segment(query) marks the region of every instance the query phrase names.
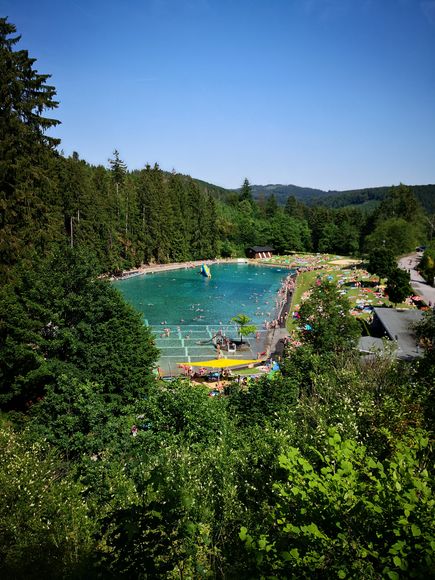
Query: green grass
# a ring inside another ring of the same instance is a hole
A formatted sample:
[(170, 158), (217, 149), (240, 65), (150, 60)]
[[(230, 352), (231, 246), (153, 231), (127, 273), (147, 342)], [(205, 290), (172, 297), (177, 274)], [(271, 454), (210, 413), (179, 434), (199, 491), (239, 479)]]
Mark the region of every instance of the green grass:
[[(326, 265), (324, 269), (303, 272), (298, 275), (290, 309), (290, 314), (287, 321), (287, 327), (289, 331), (296, 330), (299, 321), (292, 319), (292, 313), (295, 309), (296, 305), (301, 304), (301, 300), (304, 293), (313, 287), (318, 276), (323, 279), (328, 276), (332, 277), (331, 283), (338, 283), (339, 279), (345, 276), (349, 277), (356, 277), (357, 280), (367, 284), (373, 283), (377, 286), (378, 277), (368, 275), (363, 269), (356, 267), (351, 269), (349, 266), (340, 267), (336, 265)], [(395, 306), (385, 297), (377, 298), (372, 291), (376, 288), (359, 288), (344, 284), (342, 287), (346, 292), (346, 296), (354, 308), (358, 299), (373, 300), (369, 303), (373, 306)], [(370, 318), (371, 314), (361, 312), (357, 317), (366, 320)], [(410, 308), (408, 304), (405, 303), (396, 305), (397, 307)], [(332, 260), (336, 257), (324, 256), (324, 258)]]

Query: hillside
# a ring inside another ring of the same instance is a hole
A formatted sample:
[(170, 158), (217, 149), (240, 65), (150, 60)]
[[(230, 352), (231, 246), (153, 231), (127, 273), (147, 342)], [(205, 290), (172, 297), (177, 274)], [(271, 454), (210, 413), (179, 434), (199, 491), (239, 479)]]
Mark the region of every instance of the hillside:
[(252, 185), (251, 188), (254, 199), (259, 199), (263, 194), (266, 198), (273, 194), (274, 194), (279, 205), (285, 205), (286, 201), (289, 196), (293, 196), (300, 201), (309, 204), (313, 200), (321, 198), (330, 194), (329, 192), (318, 189), (306, 187), (302, 187), (291, 184), (287, 185), (277, 184), (270, 184), (266, 185)]
[[(331, 190), (327, 191), (305, 187), (301, 187), (294, 185), (268, 184), (270, 185), (252, 185), (251, 188), (254, 199), (258, 200), (263, 194), (266, 198), (274, 194), (278, 204), (284, 206), (289, 196), (293, 196), (298, 200), (310, 206), (321, 205), (332, 208), (339, 208), (349, 206), (360, 206), (375, 207), (385, 196), (392, 186), (386, 186), (354, 190), (338, 191)], [(410, 187), (425, 210), (429, 213), (435, 213), (435, 184), (429, 184), (427, 185), (411, 185)]]
[[(372, 211), (386, 195), (392, 186), (384, 186), (343, 191), (331, 190), (323, 190), (314, 188), (298, 186), (293, 184), (269, 184), (265, 185), (251, 185), (252, 197), (257, 201), (262, 198), (269, 198), (273, 193), (279, 206), (285, 206), (288, 196), (293, 196), (298, 200), (309, 206), (322, 206), (334, 209), (352, 206), (357, 206), (368, 212)], [(435, 183), (425, 185), (413, 185), (409, 186), (427, 213), (431, 214), (435, 213)], [(202, 180), (182, 175), (187, 180), (192, 179), (202, 192), (222, 201), (226, 201), (231, 194), (240, 192), (240, 188), (236, 189), (227, 189)]]
[[(310, 205), (323, 205), (332, 208), (339, 208), (347, 206), (374, 206), (382, 200), (391, 187), (366, 188), (359, 190), (352, 190), (340, 192), (329, 192), (329, 195), (317, 199), (311, 200)], [(429, 184), (427, 185), (413, 185), (409, 186), (425, 210), (429, 213), (435, 213), (435, 185)]]

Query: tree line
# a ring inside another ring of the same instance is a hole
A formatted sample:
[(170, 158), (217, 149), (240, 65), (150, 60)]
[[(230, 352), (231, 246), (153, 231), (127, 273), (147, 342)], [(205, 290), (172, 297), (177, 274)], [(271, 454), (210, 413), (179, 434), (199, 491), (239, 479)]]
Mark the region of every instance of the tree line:
[(56, 108), (55, 88), (48, 84), (49, 75), (38, 73), (27, 51), (16, 49), (15, 27), (4, 18), (0, 22), (1, 93), (0, 188), (0, 257), (2, 280), (6, 279), (14, 265), (23, 260), (31, 264), (36, 256), (44, 257), (60, 246), (78, 247), (95, 254), (98, 272), (118, 272), (144, 263), (182, 261), (220, 257), (243, 256), (247, 247), (253, 245), (272, 245), (278, 254), (296, 251), (330, 252), (349, 255), (366, 252), (382, 243), (390, 247), (395, 255), (408, 251), (428, 239), (430, 220), (420, 206), (411, 190), (405, 186), (393, 187), (374, 212), (368, 213), (357, 208), (332, 209), (320, 206), (308, 207), (289, 195), (285, 207), (279, 206), (274, 194), (254, 200), (247, 178), (240, 191), (227, 193), (184, 175), (162, 171), (157, 164), (146, 164), (142, 170), (129, 170), (116, 149), (106, 166), (92, 166), (75, 153), (67, 157), (58, 152), (59, 140), (46, 134), (60, 122), (45, 115)]

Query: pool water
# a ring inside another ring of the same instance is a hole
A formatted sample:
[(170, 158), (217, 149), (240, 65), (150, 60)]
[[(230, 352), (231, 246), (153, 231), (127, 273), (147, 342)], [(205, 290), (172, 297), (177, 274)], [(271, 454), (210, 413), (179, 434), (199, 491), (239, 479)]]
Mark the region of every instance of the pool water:
[(249, 352), (237, 353), (236, 358), (255, 358), (262, 348), (266, 336), (265, 322), (273, 319), (277, 313), (277, 293), (284, 278), (289, 275), (289, 270), (242, 264), (220, 264), (210, 265), (212, 278), (206, 278), (199, 274), (199, 268), (189, 268), (142, 275), (114, 282), (127, 301), (141, 313), (145, 324), (149, 325), (156, 337), (156, 345), (161, 351), (159, 364), (165, 372), (174, 372), (177, 363), (198, 361), (215, 357), (216, 351), (211, 338), (220, 330), (228, 336), (237, 337), (236, 327), (230, 319), (240, 313), (246, 314), (257, 328), (259, 335), (247, 339), (250, 346)]

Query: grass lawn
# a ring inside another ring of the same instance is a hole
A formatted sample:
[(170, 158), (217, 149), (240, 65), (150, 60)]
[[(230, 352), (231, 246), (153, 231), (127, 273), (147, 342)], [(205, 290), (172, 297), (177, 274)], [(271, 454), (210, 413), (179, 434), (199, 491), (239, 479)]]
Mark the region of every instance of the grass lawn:
[[(383, 293), (382, 288), (378, 288), (378, 277), (372, 276), (357, 263), (346, 264), (346, 260), (336, 256), (324, 255), (314, 255), (312, 265), (318, 269), (302, 272), (298, 275), (287, 324), (289, 330), (295, 330), (297, 326), (297, 319), (292, 319), (292, 313), (298, 308), (307, 292), (314, 286), (318, 277), (322, 280), (326, 279), (340, 286), (342, 294), (348, 298), (354, 313), (360, 318), (367, 320), (371, 317), (371, 313), (358, 308), (358, 305), (383, 306), (394, 306)], [(405, 308), (416, 308), (410, 302), (396, 305)], [(301, 257), (306, 260), (306, 255)], [(295, 256), (289, 257), (294, 260)]]

